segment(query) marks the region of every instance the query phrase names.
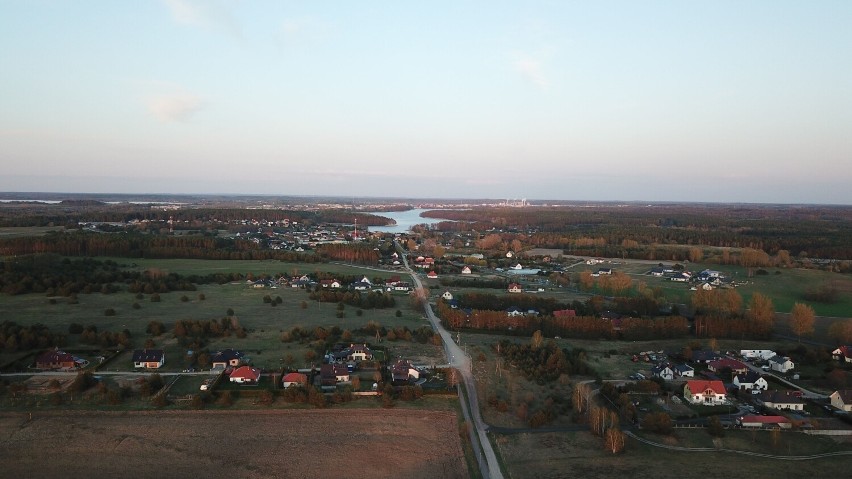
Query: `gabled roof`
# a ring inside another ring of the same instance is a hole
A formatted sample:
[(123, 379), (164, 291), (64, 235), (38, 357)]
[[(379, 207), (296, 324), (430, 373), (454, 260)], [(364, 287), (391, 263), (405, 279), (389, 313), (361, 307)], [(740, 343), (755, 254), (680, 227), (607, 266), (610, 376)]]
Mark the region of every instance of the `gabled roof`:
[(767, 361), (778, 364), (783, 364), (788, 361), (791, 361), (789, 357), (779, 356), (781, 355), (776, 355), (771, 358)]
[(235, 359), (241, 359), (245, 353), (229, 348), (217, 352), (213, 355), (211, 359), (211, 363), (225, 362), (229, 362)]
[(780, 404), (803, 404), (805, 403), (804, 399), (792, 394), (788, 391), (782, 391), (775, 390), (771, 391), (765, 391), (758, 396), (759, 400), (765, 403)]
[(139, 362), (159, 362), (163, 359), (164, 355), (164, 350), (146, 349), (142, 350), (134, 350), (132, 360), (134, 363)]
[(740, 384), (753, 384), (761, 378), (761, 375), (754, 371), (749, 370), (745, 373), (735, 375), (734, 379)]
[(242, 378), (245, 380), (257, 381), (260, 377), (261, 373), (260, 369), (247, 366), (241, 366), (233, 371), (229, 376), (231, 379), (236, 378)]
[(282, 383), (296, 383), (307, 384), (307, 376), (304, 374), (296, 372), (292, 372), (283, 376)]
[(842, 390), (838, 390), (832, 395), (836, 394), (839, 397), (843, 404), (852, 404), (852, 389), (846, 389)]
[(74, 357), (70, 354), (62, 351), (56, 350), (52, 350), (54, 351), (49, 351), (42, 354), (36, 359), (36, 364), (54, 364), (63, 363), (74, 362)]
[(689, 380), (686, 384), (690, 391), (694, 394), (704, 393), (709, 390), (716, 394), (725, 395), (726, 391), (725, 387), (722, 381), (710, 380)]
[(728, 358), (723, 358), (716, 360), (712, 361), (707, 365), (711, 368), (717, 371), (727, 367), (733, 370), (749, 370), (748, 366), (740, 361), (735, 360)]
[(694, 370), (694, 368), (686, 364), (678, 364), (674, 366), (674, 370), (681, 373)]
[(790, 420), (783, 416), (768, 416), (751, 415), (747, 416), (744, 416), (739, 419), (741, 423), (754, 423), (769, 424), (790, 423)]

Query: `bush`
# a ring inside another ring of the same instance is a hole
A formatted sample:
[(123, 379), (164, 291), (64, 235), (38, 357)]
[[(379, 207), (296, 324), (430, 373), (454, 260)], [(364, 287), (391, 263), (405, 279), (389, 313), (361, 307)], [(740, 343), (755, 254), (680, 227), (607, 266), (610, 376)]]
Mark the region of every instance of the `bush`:
[(402, 314), (401, 310), (396, 310), (395, 314), (395, 318), (396, 317), (398, 318), (402, 316)]
[(201, 293), (198, 294), (198, 299), (199, 301), (203, 301), (207, 299), (206, 298), (205, 294)]
[(155, 293), (151, 295), (150, 300), (152, 302), (160, 302), (161, 300), (160, 295), (157, 293)]
[(641, 423), (642, 428), (655, 433), (669, 435), (673, 429), (673, 425), (671, 417), (667, 413), (661, 412), (656, 413), (650, 413), (646, 414)]
[(84, 329), (83, 325), (82, 325), (78, 323), (71, 323), (68, 328), (69, 335), (70, 334), (78, 334), (82, 333)]
[(189, 300), (188, 296), (184, 295), (182, 295), (180, 299), (181, 302), (188, 302)]
[(137, 310), (141, 308), (141, 306), (138, 302), (134, 302), (132, 305), (132, 308)]
[(104, 315), (107, 316), (115, 316), (116, 314), (116, 313), (115, 309), (112, 308), (108, 308), (104, 311)]

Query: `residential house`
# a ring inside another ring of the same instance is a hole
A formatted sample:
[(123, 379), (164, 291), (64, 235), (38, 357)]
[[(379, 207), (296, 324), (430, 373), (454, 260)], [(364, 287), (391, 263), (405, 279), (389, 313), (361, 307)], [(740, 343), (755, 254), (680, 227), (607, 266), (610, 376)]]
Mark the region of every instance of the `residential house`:
[(768, 389), (768, 381), (755, 371), (749, 371), (744, 373), (734, 375), (733, 383), (739, 390), (762, 390), (764, 391)]
[(213, 369), (224, 369), (230, 367), (235, 367), (239, 366), (245, 353), (229, 348), (216, 352), (211, 358), (211, 365)]
[(146, 349), (141, 350), (134, 350), (132, 357), (132, 361), (135, 368), (158, 369), (164, 365), (164, 350)]
[(409, 361), (400, 359), (391, 367), (392, 379), (394, 385), (405, 385), (412, 379), (419, 379), (420, 375), (419, 371), (413, 367)]
[(720, 359), (722, 356), (718, 353), (713, 351), (703, 350), (695, 350), (697, 351), (692, 351), (691, 360), (697, 363), (708, 363), (712, 361)]
[(732, 374), (742, 374), (747, 372), (751, 369), (745, 364), (740, 361), (728, 358), (721, 358), (707, 363), (708, 369), (718, 375), (723, 369), (727, 368), (731, 370)]
[(789, 429), (793, 426), (790, 420), (783, 416), (769, 416), (750, 415), (737, 418), (736, 421), (737, 425), (744, 428), (774, 428)]
[(261, 371), (259, 368), (255, 368), (248, 366), (242, 366), (232, 371), (229, 377), (230, 382), (253, 385), (257, 384), (261, 376)]
[(400, 281), (396, 283), (393, 287), (393, 291), (404, 292), (406, 292), (411, 291), (412, 287), (409, 283)]
[(366, 344), (351, 344), (347, 351), (348, 351), (347, 359), (355, 361), (365, 361), (372, 360), (374, 356), (372, 352)]
[(468, 266), (464, 266), (461, 271), (461, 274), (466, 274), (464, 275), (471, 274), (472, 274), (472, 271), (470, 267)]
[(672, 275), (669, 279), (672, 281), (677, 282), (686, 282), (690, 280), (691, 279), (691, 275), (685, 272), (680, 272), (682, 273), (676, 273)]
[(516, 264), (509, 269), (516, 270), (522, 270), (523, 268), (523, 266), (519, 263)]
[(320, 280), (320, 285), (324, 288), (336, 289), (341, 288), (341, 283), (335, 279), (322, 279), (324, 280)]
[(794, 393), (789, 391), (780, 391), (775, 390), (771, 391), (764, 391), (756, 397), (757, 402), (768, 408), (780, 410), (789, 410), (800, 411), (804, 409), (805, 401), (798, 392)]
[(77, 364), (74, 358), (71, 354), (56, 349), (54, 350), (45, 352), (36, 358), (36, 369), (72, 369), (76, 368)]
[(507, 253), (505, 255), (506, 258), (512, 258), (514, 255), (515, 254), (511, 251), (507, 251)]
[(656, 366), (652, 368), (652, 373), (654, 377), (658, 377), (664, 380), (669, 381), (674, 379), (675, 373), (673, 369), (667, 364), (663, 363)]
[(523, 291), (521, 285), (517, 283), (512, 283), (508, 285), (507, 291), (510, 293), (520, 293)]
[(599, 268), (597, 272), (595, 273), (599, 276), (600, 275), (611, 275), (612, 273), (612, 269), (610, 268)]
[(656, 277), (660, 277), (664, 275), (664, 271), (662, 267), (653, 267), (648, 273), (648, 274)]
[(352, 283), (352, 289), (356, 291), (365, 291), (371, 288), (371, 283), (361, 281), (357, 281), (359, 282)]
[(442, 294), (442, 298), (447, 301), (449, 301), (453, 300), (453, 296), (452, 293), (447, 290)]
[(506, 312), (507, 316), (512, 317), (523, 316), (524, 314), (522, 310), (516, 306), (512, 306), (514, 307), (507, 308)]
[(694, 368), (686, 364), (678, 364), (673, 367), (675, 374), (679, 377), (694, 377)]
[(713, 405), (720, 405), (725, 403), (726, 399), (726, 392), (725, 387), (722, 381), (714, 380), (688, 380), (684, 386), (684, 391), (683, 395), (686, 400), (692, 404)]
[(346, 366), (335, 364), (322, 364), (320, 370), (321, 382), (322, 386), (334, 386), (339, 382), (348, 382), (350, 379), (350, 374)]
[(432, 270), (427, 273), (427, 278), (432, 279), (437, 279), (438, 277), (438, 275), (436, 271)]
[(842, 345), (832, 351), (832, 357), (836, 360), (842, 362), (848, 363), (852, 363), (852, 345)]
[(831, 405), (840, 410), (847, 412), (852, 412), (852, 389), (846, 389), (844, 390), (838, 390), (834, 392), (829, 396)]
[(301, 373), (295, 372), (290, 373), (286, 374), (282, 377), (282, 387), (286, 389), (291, 386), (302, 387), (306, 386), (308, 379), (306, 375)]
[(777, 355), (769, 359), (768, 363), (771, 370), (780, 372), (785, 373), (790, 370), (794, 369), (794, 364), (789, 357), (784, 357)]

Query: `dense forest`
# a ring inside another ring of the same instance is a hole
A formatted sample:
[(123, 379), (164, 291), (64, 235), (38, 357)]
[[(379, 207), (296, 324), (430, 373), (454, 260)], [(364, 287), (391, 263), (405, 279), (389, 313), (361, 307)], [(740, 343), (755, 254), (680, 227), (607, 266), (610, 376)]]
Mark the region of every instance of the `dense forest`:
[[(509, 243), (515, 237), (525, 246), (564, 249), (566, 254), (647, 259), (690, 259), (685, 248), (679, 258), (664, 257), (648, 258), (655, 248), (668, 245), (749, 248), (763, 251), (770, 255), (785, 251), (794, 256), (839, 259), (852, 259), (852, 208), (840, 206), (663, 204), (649, 205), (603, 205), (579, 207), (480, 208), (461, 210), (438, 210), (423, 212), (424, 217), (454, 220), (440, 223), (435, 229), (442, 231), (504, 232)], [(669, 256), (675, 250), (660, 248)]]

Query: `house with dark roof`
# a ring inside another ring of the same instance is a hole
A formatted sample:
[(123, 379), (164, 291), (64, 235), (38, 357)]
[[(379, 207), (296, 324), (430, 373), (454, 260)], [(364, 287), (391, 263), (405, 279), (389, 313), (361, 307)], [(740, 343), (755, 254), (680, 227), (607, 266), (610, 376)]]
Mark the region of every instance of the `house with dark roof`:
[(235, 367), (239, 366), (245, 353), (229, 348), (214, 353), (211, 358), (211, 365), (213, 369), (223, 369), (229, 367)]
[(75, 359), (71, 354), (56, 349), (54, 350), (43, 353), (36, 358), (36, 369), (74, 369), (77, 365)]
[(694, 368), (686, 364), (678, 364), (673, 367), (675, 374), (679, 377), (694, 377)]
[(350, 379), (350, 374), (346, 366), (337, 364), (323, 364), (320, 368), (320, 377), (322, 386), (335, 386), (339, 382), (348, 382)]
[(684, 386), (683, 397), (689, 402), (693, 404), (712, 405), (720, 405), (725, 403), (726, 399), (726, 390), (722, 381), (714, 380), (688, 380)]
[(708, 363), (715, 360), (719, 359), (722, 357), (720, 354), (713, 351), (703, 350), (695, 350), (697, 351), (692, 351), (691, 360), (698, 363)]
[(395, 386), (408, 384), (411, 379), (419, 379), (420, 375), (420, 372), (412, 366), (408, 360), (399, 359), (391, 368), (392, 381)]
[(652, 368), (652, 376), (660, 378), (667, 381), (674, 379), (675, 373), (668, 363), (663, 363), (658, 365), (657, 365)]
[(776, 355), (769, 359), (768, 363), (771, 370), (780, 372), (785, 373), (790, 370), (794, 369), (794, 364), (790, 358), (784, 356)]
[(844, 390), (838, 390), (834, 392), (829, 396), (831, 405), (840, 410), (847, 412), (852, 412), (852, 389), (846, 389)]
[(164, 350), (148, 349), (141, 350), (133, 350), (132, 361), (135, 368), (158, 369), (164, 365)]
[(731, 370), (732, 374), (743, 374), (751, 369), (745, 364), (740, 361), (728, 358), (723, 358), (712, 361), (707, 364), (708, 369), (718, 375), (723, 369), (727, 368)]
[(780, 410), (789, 410), (800, 411), (804, 409), (805, 402), (801, 395), (788, 391), (782, 391), (774, 390), (772, 391), (764, 391), (755, 398), (757, 402), (765, 407)]

